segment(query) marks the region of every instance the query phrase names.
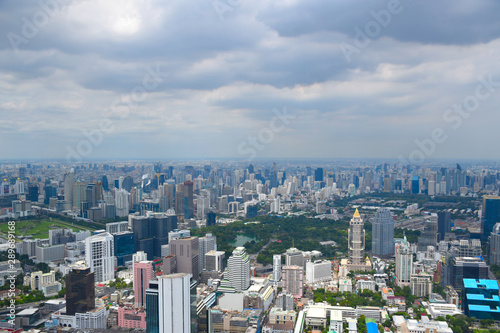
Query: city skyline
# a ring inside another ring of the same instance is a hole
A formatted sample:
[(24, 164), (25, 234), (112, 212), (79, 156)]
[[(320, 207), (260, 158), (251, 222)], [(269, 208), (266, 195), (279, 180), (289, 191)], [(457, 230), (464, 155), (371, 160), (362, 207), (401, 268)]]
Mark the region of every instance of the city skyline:
[(68, 159), (73, 161), (98, 159), (219, 158), (255, 159), (274, 158), (381, 158), (424, 162), (439, 158), (496, 159), (499, 151), (488, 144), (500, 118), (494, 107), (500, 102), (500, 40), (497, 16), (500, 3), (455, 1), (452, 7), (449, 2), (364, 1), (354, 6), (346, 1), (304, 3), (292, 1), (223, 2), (174, 1), (164, 5), (149, 1), (140, 2), (96, 1), (77, 2), (52, 0), (39, 3), (3, 2), (0, 6), (0, 26), (4, 36), (0, 41), (0, 103), (2, 159)]

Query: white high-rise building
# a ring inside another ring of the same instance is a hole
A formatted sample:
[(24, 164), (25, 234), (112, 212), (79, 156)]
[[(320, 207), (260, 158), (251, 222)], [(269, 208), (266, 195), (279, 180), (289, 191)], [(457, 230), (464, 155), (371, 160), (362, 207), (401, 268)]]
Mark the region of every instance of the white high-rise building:
[(314, 283), (322, 281), (331, 280), (332, 278), (332, 266), (330, 261), (320, 261), (312, 262), (310, 261), (306, 263), (306, 279), (307, 283)]
[(199, 240), (199, 270), (201, 271), (205, 269), (206, 269), (205, 260), (205, 254), (213, 250), (213, 251), (217, 251), (216, 237), (210, 233), (208, 233), (204, 237), (200, 237)]
[(64, 176), (64, 200), (71, 205), (72, 205), (73, 201), (73, 189), (76, 178), (74, 173), (74, 169), (70, 169), (72, 170)]
[(250, 285), (250, 258), (246, 251), (244, 247), (237, 247), (232, 253), (227, 262), (227, 269), (224, 274), (224, 278), (228, 280), (231, 287), (235, 288), (236, 291), (243, 291), (248, 289)]
[(105, 232), (85, 239), (85, 247), (86, 263), (95, 275), (95, 282), (102, 282), (111, 280), (115, 278), (114, 273), (114, 264), (115, 260), (114, 255), (113, 236), (109, 233)]
[(406, 286), (410, 286), (410, 283), (412, 272), (413, 255), (410, 249), (410, 244), (407, 240), (405, 235), (402, 244), (398, 245), (396, 249), (396, 265), (395, 269), (396, 271), (395, 275), (396, 279), (395, 281), (396, 285), (402, 287)]
[(158, 302), (159, 324), (159, 333), (191, 333), (191, 324), (190, 320), (191, 315), (190, 300), (190, 274), (179, 273), (177, 274), (165, 275), (158, 277)]
[(278, 283), (281, 279), (281, 255), (273, 255), (273, 279), (274, 285), (277, 285)]
[(115, 189), (115, 201), (116, 215), (120, 217), (128, 216), (129, 212), (129, 198), (130, 194), (124, 189)]

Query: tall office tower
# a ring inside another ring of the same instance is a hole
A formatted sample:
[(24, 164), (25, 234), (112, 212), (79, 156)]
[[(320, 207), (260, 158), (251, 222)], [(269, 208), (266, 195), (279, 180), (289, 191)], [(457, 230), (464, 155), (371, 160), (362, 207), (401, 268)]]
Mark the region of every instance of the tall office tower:
[(189, 219), (194, 218), (194, 183), (191, 181), (185, 181), (184, 184), (183, 210), (184, 216), (185, 219)]
[(130, 176), (126, 176), (123, 180), (121, 184), (120, 188), (122, 188), (129, 192), (130, 192), (134, 184), (133, 178)]
[(226, 271), (223, 277), (229, 281), (231, 287), (235, 288), (236, 291), (242, 291), (247, 290), (250, 286), (250, 258), (246, 251), (244, 247), (237, 247), (232, 253), (232, 255), (228, 258)]
[(392, 214), (389, 210), (385, 208), (381, 208), (376, 212), (372, 225), (372, 253), (377, 256), (384, 257), (389, 257), (394, 255), (394, 220)]
[(105, 175), (103, 175), (101, 179), (101, 180), (103, 191), (109, 191), (109, 181), (107, 176)]
[(164, 191), (164, 196), (168, 198), (168, 208), (173, 209), (175, 209), (174, 202), (175, 197), (175, 193), (174, 188), (175, 190), (174, 184), (166, 183), (163, 185)]
[(225, 252), (223, 251), (217, 251), (211, 250), (205, 254), (205, 270), (208, 271), (212, 271), (223, 272), (224, 270), (224, 262)]
[(478, 280), (483, 279), (488, 279), (488, 267), (485, 261), (480, 258), (447, 256), (442, 269), (442, 277), (441, 282), (443, 286), (450, 285), (454, 287), (459, 292), (463, 287), (463, 279), (470, 279)]
[(75, 313), (84, 313), (95, 308), (95, 302), (94, 273), (91, 273), (90, 268), (86, 267), (87, 268), (75, 268), (69, 272), (66, 278), (66, 315), (75, 315)]
[(176, 184), (175, 193), (175, 211), (178, 217), (181, 218), (184, 216), (184, 183), (179, 183), (181, 184)]
[(166, 213), (157, 213), (150, 216), (135, 216), (131, 217), (132, 231), (134, 233), (135, 243), (135, 251), (142, 251), (146, 252), (148, 256), (148, 260), (152, 260), (156, 257), (161, 257), (161, 246), (168, 244), (168, 233), (177, 228), (177, 216), (173, 213), (168, 212)]
[(118, 267), (123, 267), (127, 261), (131, 261), (132, 257), (135, 252), (134, 239), (134, 233), (127, 231), (119, 232), (113, 234), (114, 242), (113, 240), (114, 250), (114, 254), (116, 258), (116, 263)]
[(205, 269), (206, 269), (205, 264), (205, 254), (212, 250), (217, 251), (216, 236), (215, 236), (210, 233), (208, 233), (204, 237), (200, 237), (199, 240), (199, 270), (200, 272)]
[(80, 209), (81, 203), (86, 201), (86, 186), (83, 182), (79, 181), (78, 181), (74, 183), (73, 190), (73, 197), (72, 195), (73, 203), (73, 209)]
[(281, 279), (281, 255), (273, 255), (273, 279), (274, 285), (277, 285), (278, 283)]
[(285, 254), (285, 265), (290, 266), (295, 266), (304, 267), (304, 259), (303, 252), (293, 247), (289, 249), (288, 249)]
[(483, 197), (483, 204), (482, 233), (483, 239), (487, 239), (496, 223), (500, 222), (500, 196), (491, 196), (487, 195)]
[(302, 266), (282, 266), (282, 284), (283, 292), (292, 294), (296, 298), (301, 298), (303, 295), (304, 273)]
[(410, 244), (407, 240), (405, 235), (402, 243), (396, 247), (396, 254), (395, 281), (396, 285), (402, 287), (406, 286), (410, 286), (411, 277), (412, 271), (413, 255), (410, 249)]
[(129, 197), (130, 195), (126, 190), (122, 189), (116, 189), (115, 187), (114, 194), (115, 192), (115, 197), (116, 215), (120, 217), (123, 217), (128, 216), (130, 210), (129, 207)]
[(449, 211), (441, 211), (437, 213), (438, 215), (438, 241), (444, 240), (445, 234), (451, 232), (451, 212)]
[(412, 194), (419, 194), (420, 192), (420, 180), (418, 176), (413, 176), (411, 183), (411, 188)]
[(65, 174), (64, 179), (64, 200), (71, 205), (73, 204), (73, 189), (76, 179), (75, 174), (73, 169), (72, 168), (70, 172)]
[(432, 213), (429, 217), (425, 222), (423, 231), (418, 239), (418, 251), (426, 251), (428, 246), (437, 247), (438, 229), (438, 216), (436, 213)]
[(319, 182), (323, 181), (323, 178), (324, 172), (323, 168), (317, 168), (315, 171), (314, 176), (315, 176), (314, 180), (317, 181), (321, 181)]
[(177, 264), (177, 272), (182, 273), (191, 274), (194, 280), (198, 280), (199, 272), (200, 272), (199, 265), (199, 241), (198, 237), (188, 237), (184, 238), (173, 239), (169, 245), (170, 254), (176, 256)]
[(349, 264), (352, 265), (355, 271), (355, 266), (364, 266), (365, 237), (364, 222), (361, 217), (359, 212), (357, 208), (350, 222), (350, 228), (348, 233), (349, 257)]
[(202, 190), (201, 189), (200, 194), (197, 198), (196, 210), (196, 214), (198, 219), (203, 220), (205, 219), (210, 209), (210, 202), (209, 191), (207, 190)]
[[(28, 193), (26, 197), (26, 200), (30, 201), (33, 203), (37, 203), (39, 198), (39, 188), (37, 185), (31, 184), (33, 185), (29, 185), (28, 189)], [(70, 201), (70, 205), (72, 204)]]
[(428, 183), (428, 195), (432, 196), (435, 195), (436, 184), (435, 181), (430, 180)]
[(149, 282), (149, 286), (146, 292), (146, 309), (147, 307), (146, 316), (146, 333), (159, 333), (159, 285), (158, 280), (152, 280)]
[(500, 222), (496, 223), (490, 235), (490, 265), (500, 265)]
[(178, 274), (165, 275), (158, 277), (158, 311), (159, 317), (158, 324), (159, 328), (158, 333), (191, 333), (191, 304), (190, 293), (191, 289), (190, 274), (182, 273), (176, 273)]
[(206, 226), (211, 226), (216, 225), (216, 213), (212, 211), (210, 211), (207, 213), (207, 217)]
[(106, 232), (86, 238), (85, 241), (85, 249), (86, 263), (90, 268), (91, 272), (95, 273), (95, 282), (102, 282), (111, 280), (115, 278), (114, 273), (114, 253), (113, 236)]
[(153, 261), (143, 261), (139, 262), (136, 262), (133, 264), (134, 280), (133, 279), (135, 299), (134, 306), (137, 307), (146, 307), (146, 291), (149, 287), (149, 281), (155, 278), (155, 274), (153, 265)]

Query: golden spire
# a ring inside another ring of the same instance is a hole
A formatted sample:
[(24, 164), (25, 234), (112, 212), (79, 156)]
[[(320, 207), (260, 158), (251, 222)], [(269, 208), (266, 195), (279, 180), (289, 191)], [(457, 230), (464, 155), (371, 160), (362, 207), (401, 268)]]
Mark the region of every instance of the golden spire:
[(356, 210), (353, 217), (356, 218), (361, 218), (360, 214), (357, 208), (356, 209)]

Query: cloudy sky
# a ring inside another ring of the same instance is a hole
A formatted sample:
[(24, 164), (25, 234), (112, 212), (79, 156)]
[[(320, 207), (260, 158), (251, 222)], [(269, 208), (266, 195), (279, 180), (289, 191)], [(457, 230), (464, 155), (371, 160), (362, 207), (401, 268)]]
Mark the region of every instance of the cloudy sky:
[(500, 1), (456, 1), (225, 0), (137, 1), (111, 0), (52, 0), (30, 1), (3, 0), (0, 6), (0, 159), (39, 158), (223, 158), (308, 157), (453, 158), (499, 158), (500, 147), (497, 143), (500, 120)]

